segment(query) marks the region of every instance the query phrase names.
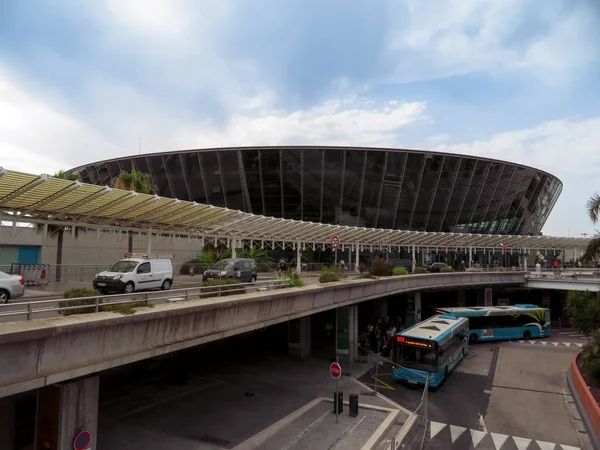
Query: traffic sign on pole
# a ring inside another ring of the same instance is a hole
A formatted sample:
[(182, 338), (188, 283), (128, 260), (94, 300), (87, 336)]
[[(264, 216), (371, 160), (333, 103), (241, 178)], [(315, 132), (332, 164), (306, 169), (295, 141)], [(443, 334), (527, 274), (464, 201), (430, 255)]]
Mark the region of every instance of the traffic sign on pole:
[(331, 245), (333, 249), (335, 249), (339, 248), (341, 242), (339, 236), (335, 235), (331, 237)]
[(336, 362), (335, 362), (331, 364), (330, 369), (330, 375), (336, 380), (340, 378), (341, 374), (341, 366)]
[(74, 450), (87, 450), (89, 445), (91, 442), (91, 434), (89, 431), (85, 430), (77, 434), (77, 435), (74, 440), (73, 445)]

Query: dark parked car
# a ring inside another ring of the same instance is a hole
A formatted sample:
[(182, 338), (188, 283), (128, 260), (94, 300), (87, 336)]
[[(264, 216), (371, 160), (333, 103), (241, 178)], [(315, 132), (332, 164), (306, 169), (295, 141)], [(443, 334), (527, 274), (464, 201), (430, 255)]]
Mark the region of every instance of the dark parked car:
[(435, 262), (437, 263), (430, 264), (427, 268), (428, 271), (432, 273), (438, 273), (440, 272), (442, 268), (448, 267), (449, 266), (445, 263), (441, 262)]
[(233, 279), (242, 282), (255, 282), (257, 278), (257, 267), (255, 259), (239, 258), (231, 258), (229, 259), (224, 259), (216, 263), (209, 269), (204, 272), (203, 277), (203, 281), (208, 281), (220, 279)]
[(387, 259), (386, 264), (392, 269), (396, 267), (403, 267), (409, 271), (412, 271), (412, 261), (409, 259)]

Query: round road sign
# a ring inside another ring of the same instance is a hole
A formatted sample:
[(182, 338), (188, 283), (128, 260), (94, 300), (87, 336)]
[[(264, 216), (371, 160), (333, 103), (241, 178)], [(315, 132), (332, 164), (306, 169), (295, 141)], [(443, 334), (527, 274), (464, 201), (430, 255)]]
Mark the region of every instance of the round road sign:
[(337, 235), (333, 235), (331, 239), (331, 244), (332, 248), (337, 249), (340, 245), (340, 239)]
[(330, 369), (330, 375), (335, 379), (336, 379), (340, 378), (341, 374), (341, 366), (337, 363), (335, 362), (331, 364)]
[(89, 431), (83, 430), (85, 431), (82, 431), (76, 436), (74, 440), (73, 445), (74, 450), (86, 450), (91, 442), (91, 434)]

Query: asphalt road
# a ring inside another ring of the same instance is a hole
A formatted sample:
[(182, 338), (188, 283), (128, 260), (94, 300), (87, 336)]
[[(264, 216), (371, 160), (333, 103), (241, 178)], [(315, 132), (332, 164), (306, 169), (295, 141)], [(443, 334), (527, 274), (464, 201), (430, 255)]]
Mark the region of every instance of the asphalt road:
[[(433, 450), (459, 449), (522, 450), (543, 450), (588, 448), (589, 442), (566, 384), (566, 370), (579, 346), (553, 345), (550, 340), (544, 346), (538, 340), (534, 345), (527, 341), (491, 343), (472, 345), (466, 358), (437, 390), (428, 392), (428, 419), (424, 449)], [(391, 380), (391, 366), (380, 367), (378, 377), (373, 369), (362, 377), (361, 381), (373, 387), (377, 384), (379, 392), (408, 409), (414, 410), (421, 401), (422, 389), (396, 383)], [(564, 331), (564, 337), (573, 331)]]

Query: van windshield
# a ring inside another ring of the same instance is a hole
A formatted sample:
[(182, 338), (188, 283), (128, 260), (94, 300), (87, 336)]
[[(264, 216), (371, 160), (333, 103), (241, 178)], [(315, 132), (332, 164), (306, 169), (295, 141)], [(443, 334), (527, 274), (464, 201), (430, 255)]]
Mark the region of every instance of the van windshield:
[(112, 266), (109, 270), (111, 272), (124, 273), (133, 271), (137, 265), (137, 262), (131, 261), (121, 260), (123, 261), (119, 261)]
[(221, 270), (228, 270), (232, 268), (233, 266), (233, 262), (231, 261), (227, 261), (224, 260), (216, 262), (213, 266), (212, 269)]

